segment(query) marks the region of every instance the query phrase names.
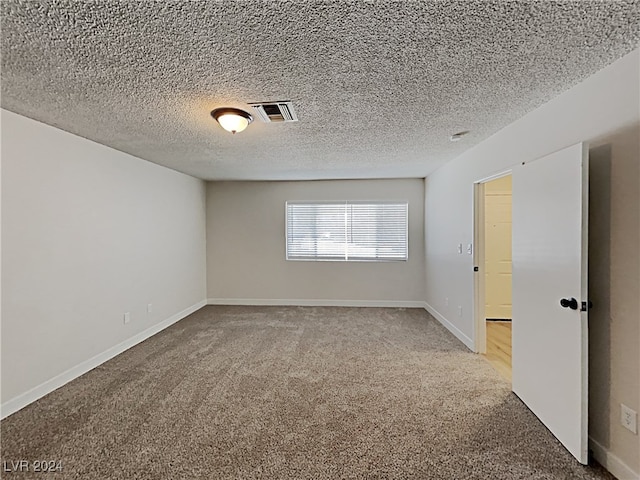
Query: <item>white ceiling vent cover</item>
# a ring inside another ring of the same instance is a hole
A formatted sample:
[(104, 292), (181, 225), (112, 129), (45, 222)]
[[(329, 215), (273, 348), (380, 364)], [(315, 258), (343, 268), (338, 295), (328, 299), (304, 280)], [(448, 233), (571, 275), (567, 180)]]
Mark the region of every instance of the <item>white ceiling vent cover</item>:
[(294, 122), (299, 120), (295, 112), (291, 101), (282, 101), (280, 102), (256, 103), (250, 103), (249, 105), (253, 108), (256, 115), (259, 119), (266, 123), (271, 123)]

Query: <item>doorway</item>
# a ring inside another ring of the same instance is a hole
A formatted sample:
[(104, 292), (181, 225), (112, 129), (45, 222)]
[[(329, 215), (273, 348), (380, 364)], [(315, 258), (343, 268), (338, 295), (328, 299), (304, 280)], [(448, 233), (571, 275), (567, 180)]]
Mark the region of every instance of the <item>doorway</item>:
[(507, 174), (476, 184), (477, 212), (476, 243), (477, 247), (476, 264), (478, 272), (477, 322), (477, 349), (504, 378), (511, 382), (512, 334), (512, 205), (512, 176)]
[(588, 244), (588, 181), (589, 155), (587, 143), (581, 142), (532, 160), (520, 162), (501, 174), (479, 180), (474, 185), (474, 241), (476, 246), (474, 258), (474, 326), (475, 348), (478, 353), (487, 353), (485, 277), (485, 188), (489, 181), (510, 175), (512, 180), (511, 262), (512, 266), (512, 372), (511, 389), (580, 463), (587, 464), (588, 430), (587, 416), (588, 370), (587, 360), (588, 316), (587, 266)]

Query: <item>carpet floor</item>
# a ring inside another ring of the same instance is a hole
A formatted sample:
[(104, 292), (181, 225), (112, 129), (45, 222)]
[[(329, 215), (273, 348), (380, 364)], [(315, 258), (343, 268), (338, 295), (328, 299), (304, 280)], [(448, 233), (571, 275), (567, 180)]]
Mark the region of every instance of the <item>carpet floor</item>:
[[(504, 479), (613, 479), (601, 466), (584, 467), (574, 460), (510, 390), (509, 385), (483, 358), (470, 352), (423, 309), (304, 307), (246, 307), (208, 306), (16, 413), (1, 421), (3, 478), (106, 479)], [(61, 460), (62, 473), (10, 473), (12, 463), (21, 460)]]

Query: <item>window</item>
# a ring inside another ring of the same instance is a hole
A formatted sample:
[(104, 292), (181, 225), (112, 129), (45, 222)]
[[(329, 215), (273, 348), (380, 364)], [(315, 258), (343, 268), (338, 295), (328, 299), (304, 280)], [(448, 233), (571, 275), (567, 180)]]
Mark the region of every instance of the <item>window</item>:
[(366, 202), (315, 203), (294, 203), (286, 202), (286, 260), (380, 261), (406, 261), (408, 257), (408, 203)]

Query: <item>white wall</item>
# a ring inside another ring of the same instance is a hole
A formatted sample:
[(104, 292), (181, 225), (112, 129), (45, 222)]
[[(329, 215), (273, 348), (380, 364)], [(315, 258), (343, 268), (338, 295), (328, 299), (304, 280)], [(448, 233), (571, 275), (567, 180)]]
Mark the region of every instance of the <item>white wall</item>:
[[(311, 181), (285, 182), (209, 182), (207, 189), (207, 251), (208, 297), (212, 303), (373, 305), (422, 305), (424, 288), (423, 214), (424, 186), (422, 179)], [(285, 260), (285, 201), (327, 201), (331, 200), (400, 200), (409, 202), (409, 260), (405, 262), (318, 262)]]
[[(2, 414), (6, 415), (98, 363), (203, 304), (206, 291), (205, 252), (205, 187), (202, 181), (153, 164), (2, 109), (1, 151), (2, 157)], [(131, 312), (131, 323), (123, 324), (123, 312)], [(148, 303), (152, 303), (152, 313), (146, 312)]]
[[(640, 443), (637, 436), (622, 428), (619, 421), (621, 402), (640, 412), (640, 355), (638, 347), (640, 336), (640, 306), (638, 293), (640, 289), (640, 263), (638, 249), (640, 242), (640, 162), (639, 155), (640, 129), (639, 64), (640, 50), (636, 50), (578, 85), (512, 124), (433, 173), (425, 181), (425, 201), (426, 299), (430, 307), (470, 342), (473, 332), (472, 308), (473, 298), (472, 256), (457, 254), (456, 244), (473, 242), (473, 182), (509, 168), (518, 162), (535, 159), (581, 141), (588, 141), (593, 147), (608, 145), (611, 151), (611, 184), (610, 213), (611, 229), (610, 262), (605, 267), (610, 275), (610, 312), (599, 317), (610, 329), (611, 344), (596, 344), (590, 353), (590, 366), (611, 365), (611, 374), (607, 381), (591, 376), (590, 401), (608, 410), (590, 408), (590, 432), (600, 460), (608, 463), (609, 468), (621, 478), (636, 478), (640, 468)], [(456, 309), (460, 304), (464, 314), (459, 318)], [(603, 263), (601, 259), (590, 257), (590, 261)], [(445, 296), (450, 298), (449, 307), (445, 306)], [(591, 180), (596, 183), (604, 181), (596, 177)], [(599, 316), (595, 310), (590, 317)]]

